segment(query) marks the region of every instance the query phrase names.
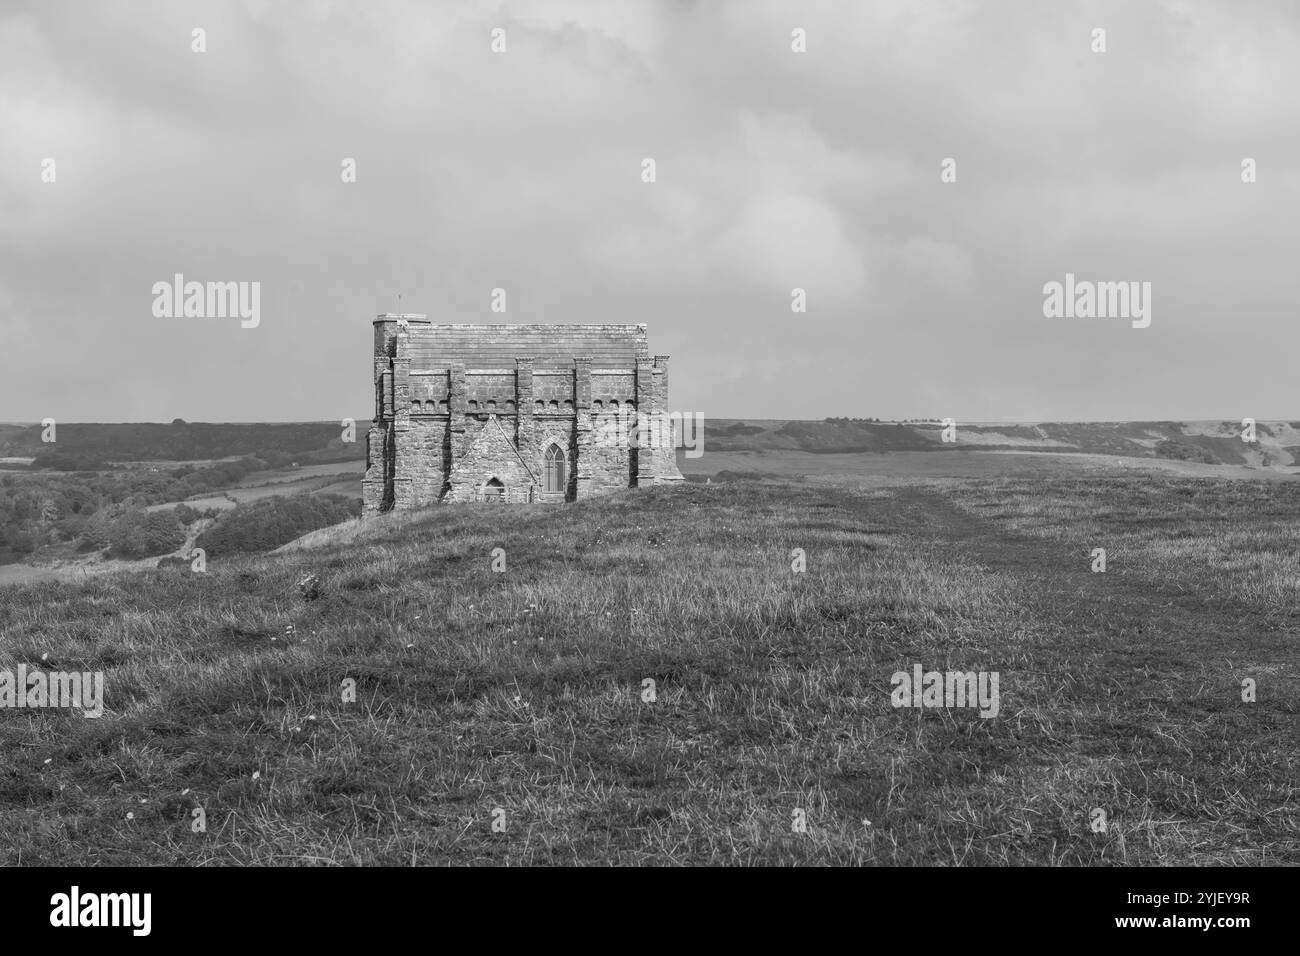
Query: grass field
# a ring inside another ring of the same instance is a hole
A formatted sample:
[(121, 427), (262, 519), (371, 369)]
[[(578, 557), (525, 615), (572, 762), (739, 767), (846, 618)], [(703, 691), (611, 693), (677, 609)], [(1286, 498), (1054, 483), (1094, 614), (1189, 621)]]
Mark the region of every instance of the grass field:
[[(0, 864), (472, 863), (1207, 864), (1300, 863), (1300, 485), (1135, 474), (935, 480), (888, 487), (745, 481), (646, 490), (561, 508), (444, 507), (325, 530), (272, 556), (209, 562), (207, 574), (163, 570), (0, 589), (0, 666), (106, 672), (106, 715), (96, 720), (54, 711), (0, 711)], [(1000, 713), (986, 720), (970, 709), (894, 709), (890, 675), (916, 666), (1000, 673)], [(314, 572), (320, 596), (308, 601), (296, 585)], [(1092, 548), (1107, 549), (1107, 572), (1090, 571)], [(1257, 702), (1242, 702), (1243, 679), (1257, 681)], [(806, 552), (807, 572), (791, 571), (794, 548)], [(356, 681), (356, 702), (340, 700), (344, 680)], [(1107, 814), (1104, 833), (1089, 826), (1096, 808)], [(193, 832), (194, 809), (205, 812), (206, 832)], [(496, 547), (504, 550), (505, 572), (491, 570)]]

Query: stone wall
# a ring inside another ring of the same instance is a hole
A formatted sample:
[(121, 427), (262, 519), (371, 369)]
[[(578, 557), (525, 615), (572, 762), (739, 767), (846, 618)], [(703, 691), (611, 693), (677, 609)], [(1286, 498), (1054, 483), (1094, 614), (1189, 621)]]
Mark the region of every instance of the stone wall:
[(507, 503), (525, 503), (535, 500), (537, 483), (535, 471), (527, 466), (512, 445), (512, 441), (499, 418), (491, 417), (485, 422), (472, 420), (466, 424), (464, 452), (461, 457), (452, 464), (449, 476), (449, 489), (444, 500), (455, 502), (484, 501), (484, 487), (494, 478), (505, 486), (504, 497)]

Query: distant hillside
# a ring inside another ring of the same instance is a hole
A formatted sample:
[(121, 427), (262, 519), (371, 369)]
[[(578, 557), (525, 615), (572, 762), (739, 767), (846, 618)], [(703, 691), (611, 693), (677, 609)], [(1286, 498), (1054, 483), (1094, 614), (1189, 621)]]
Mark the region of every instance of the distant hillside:
[[(953, 452), (987, 450), (1075, 452), (1286, 469), (1300, 462), (1300, 422), (1258, 422), (1256, 444), (1242, 443), (1240, 421), (958, 424), (956, 443), (941, 442), (941, 424), (933, 421), (884, 422), (866, 419), (830, 418), (818, 421), (705, 419), (705, 449), (716, 451), (797, 451), (824, 454), (912, 451)], [(344, 445), (339, 423), (206, 423), (58, 424), (57, 447), (42, 443), (40, 425), (0, 425), (0, 459), (61, 455), (87, 463), (81, 467), (94, 468), (96, 462), (209, 460), (251, 456), (269, 460), (286, 454), (301, 464), (363, 459), (368, 419), (357, 419), (357, 441)]]
[(1242, 442), (1240, 421), (1202, 422), (1030, 423), (1012, 424), (957, 424), (957, 442), (941, 442), (941, 425), (936, 422), (882, 422), (863, 419), (834, 418), (817, 421), (709, 419), (705, 422), (705, 449), (716, 451), (790, 450), (815, 453), (914, 451), (958, 452), (972, 449), (1071, 452), (1180, 460), (1274, 468), (1296, 465), (1300, 458), (1300, 422), (1259, 422), (1256, 426), (1256, 444)]
[(363, 457), (368, 419), (358, 419), (357, 442), (346, 444), (341, 441), (342, 428), (338, 422), (306, 423), (188, 423), (178, 420), (170, 424), (154, 423), (57, 423), (56, 446), (41, 442), (42, 426), (0, 425), (0, 457), (35, 457), (56, 451), (91, 461), (187, 461), (256, 456), (271, 452), (302, 456), (305, 461), (333, 461)]

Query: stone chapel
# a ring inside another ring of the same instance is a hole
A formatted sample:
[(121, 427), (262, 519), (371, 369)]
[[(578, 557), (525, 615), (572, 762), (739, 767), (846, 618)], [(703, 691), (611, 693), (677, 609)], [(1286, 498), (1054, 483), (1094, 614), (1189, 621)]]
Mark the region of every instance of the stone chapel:
[(619, 489), (683, 481), (672, 442), (657, 432), (655, 441), (615, 440), (614, 436), (637, 435), (636, 421), (667, 414), (668, 356), (648, 354), (645, 325), (550, 325), (434, 324), (421, 314), (382, 314), (374, 320), (375, 416), (367, 437), (367, 466), (363, 482), (363, 515), (442, 502), (555, 503), (578, 500)]

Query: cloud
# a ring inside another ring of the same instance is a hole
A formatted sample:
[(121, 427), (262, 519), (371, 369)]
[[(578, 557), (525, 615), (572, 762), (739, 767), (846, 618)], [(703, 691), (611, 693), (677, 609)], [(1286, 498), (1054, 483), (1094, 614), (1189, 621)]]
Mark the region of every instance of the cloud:
[[(1246, 405), (1260, 418), (1295, 414), (1286, 348), (1223, 350), (1224, 335), (1286, 341), (1295, 294), (1293, 216), (1300, 128), (1281, 121), (1300, 76), (1300, 15), (1284, 4), (1257, 4), (1246, 17), (1228, 3), (1103, 4), (855, 2), (564, 2), (172, 3), (125, 0), (110, 7), (54, 0), (5, 8), (0, 25), (0, 321), (13, 348), (0, 349), (0, 418), (335, 419), (368, 412), (370, 317), (397, 305), (446, 321), (491, 321), (489, 290), (508, 288), (512, 321), (647, 321), (654, 349), (674, 353), (673, 400), (715, 416), (921, 415), (977, 406), (989, 416), (1217, 417)], [(1066, 273), (1155, 283), (1153, 327), (1129, 332), (1042, 320), (1041, 285)], [(259, 329), (151, 318), (149, 287), (179, 271), (200, 280), (261, 280), (265, 317)], [(1240, 183), (1241, 157), (1258, 159), (1260, 183)], [(1089, 52), (1090, 30), (1107, 27), (1109, 53)], [(507, 29), (509, 53), (491, 53), (490, 29)], [(190, 52), (192, 27), (208, 30), (208, 54)], [(789, 312), (793, 287), (807, 289), (809, 313)], [(40, 161), (57, 158), (58, 184), (40, 182)], [(939, 162), (958, 159), (958, 182), (940, 183)], [(808, 30), (808, 53), (790, 51), (790, 30)], [(342, 158), (357, 159), (357, 183), (339, 181)], [(658, 182), (640, 182), (640, 161), (656, 158)], [(1067, 361), (1082, 372), (1067, 377), (1046, 371)]]

